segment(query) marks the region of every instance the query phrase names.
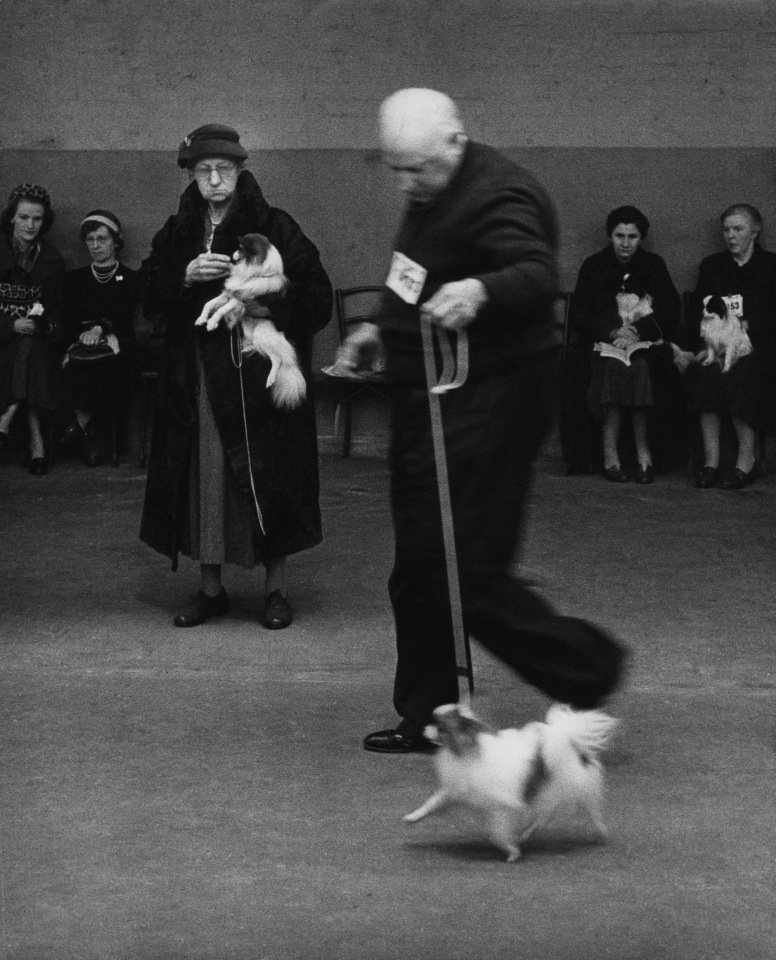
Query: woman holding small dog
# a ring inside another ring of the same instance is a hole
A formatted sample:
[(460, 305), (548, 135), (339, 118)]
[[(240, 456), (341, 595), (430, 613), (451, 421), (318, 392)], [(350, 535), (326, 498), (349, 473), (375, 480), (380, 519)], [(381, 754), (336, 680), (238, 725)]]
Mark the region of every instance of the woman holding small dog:
[[(763, 222), (760, 212), (748, 203), (729, 206), (720, 216), (726, 250), (705, 258), (700, 266), (689, 330), (692, 348), (708, 347), (702, 335), (704, 305), (719, 297), (727, 307), (727, 319), (741, 324), (751, 343), (751, 352), (738, 357), (726, 371), (720, 361), (702, 362), (708, 351), (701, 352), (687, 370), (688, 409), (699, 414), (705, 464), (696, 476), (696, 486), (704, 490), (718, 485), (724, 490), (738, 490), (752, 483), (756, 472), (756, 437), (758, 427), (773, 429), (776, 421), (773, 410), (776, 378), (776, 254), (765, 250), (758, 244)], [(720, 477), (720, 437), (722, 420), (726, 415), (731, 418), (737, 441), (736, 464), (728, 475)]]
[[(648, 431), (650, 412), (662, 411), (674, 388), (679, 389), (669, 347), (661, 342), (670, 338), (680, 319), (681, 302), (662, 257), (641, 247), (649, 229), (649, 219), (636, 207), (627, 205), (611, 211), (606, 220), (607, 246), (583, 262), (572, 298), (570, 324), (573, 339), (567, 363), (567, 397), (564, 435), (570, 473), (582, 471), (574, 465), (592, 456), (580, 448), (586, 432), (579, 429), (579, 409), (585, 410), (581, 395), (586, 392), (589, 408), (600, 427), (604, 476), (608, 481), (620, 483), (629, 480), (629, 473), (623, 468), (619, 445), (622, 424), (627, 412), (631, 419), (636, 460), (635, 480), (645, 485), (655, 481)], [(624, 351), (637, 342), (647, 345), (633, 353), (606, 356), (602, 344)]]
[(263, 623), (267, 628), (285, 628), (293, 620), (285, 583), (286, 556), (319, 544), (322, 535), (318, 495), (318, 459), (314, 407), (309, 395), (293, 410), (276, 407), (267, 384), (271, 361), (261, 353), (243, 354), (239, 327), (196, 325), (207, 303), (221, 296), (224, 280), (231, 276), (234, 256), (246, 234), (261, 234), (279, 251), (288, 283), (281, 305), (249, 305), (249, 315), (271, 320), (293, 346), (300, 365), (309, 383), (313, 335), (325, 326), (331, 316), (332, 288), (315, 246), (286, 212), (268, 205), (253, 175), (242, 167), (248, 156), (235, 129), (210, 123), (193, 131), (179, 146), (178, 165), (187, 170), (190, 182), (181, 199), (179, 208), (153, 240), (152, 252), (142, 265), (144, 311), (164, 324), (165, 343), (140, 538), (171, 559), (175, 570), (180, 552), (200, 562), (200, 592), (173, 618), (176, 626), (189, 628), (228, 611), (229, 601), (221, 581), (222, 564), (233, 563), (248, 569), (262, 563), (266, 569)]

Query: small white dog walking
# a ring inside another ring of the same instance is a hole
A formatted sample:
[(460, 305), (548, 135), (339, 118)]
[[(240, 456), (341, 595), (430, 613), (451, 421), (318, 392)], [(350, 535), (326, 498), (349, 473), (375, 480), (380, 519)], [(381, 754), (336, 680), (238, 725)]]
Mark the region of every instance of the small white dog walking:
[(414, 823), (452, 803), (460, 803), (481, 814), (492, 842), (507, 854), (507, 862), (515, 862), (521, 856), (520, 845), (554, 815), (577, 805), (587, 810), (600, 842), (605, 841), (607, 834), (602, 815), (603, 775), (598, 755), (609, 740), (618, 721), (600, 711), (575, 711), (563, 705), (552, 705), (544, 722), (534, 722), (520, 729), (493, 730), (477, 718), (467, 707), (451, 704), (437, 708), (433, 715), (437, 725), (427, 727), (423, 735), (440, 746), (433, 759), (439, 784), (436, 792), (418, 809), (404, 817), (405, 822)]

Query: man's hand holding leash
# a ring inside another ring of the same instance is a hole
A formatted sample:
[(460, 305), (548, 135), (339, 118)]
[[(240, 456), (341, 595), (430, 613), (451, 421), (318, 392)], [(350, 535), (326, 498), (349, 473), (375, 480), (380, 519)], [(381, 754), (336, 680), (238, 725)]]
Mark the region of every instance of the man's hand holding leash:
[(421, 306), (421, 318), (450, 330), (460, 330), (470, 325), (483, 305), (487, 302), (487, 293), (481, 281), (471, 278), (442, 285), (432, 297)]

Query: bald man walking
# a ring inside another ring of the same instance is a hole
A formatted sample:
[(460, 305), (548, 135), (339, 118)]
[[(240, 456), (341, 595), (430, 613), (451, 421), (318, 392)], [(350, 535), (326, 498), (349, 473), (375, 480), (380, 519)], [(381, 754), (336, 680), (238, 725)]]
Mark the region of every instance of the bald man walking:
[(579, 708), (593, 707), (616, 686), (624, 650), (591, 623), (559, 615), (510, 572), (519, 546), (534, 459), (553, 422), (556, 406), (558, 348), (552, 325), (552, 306), (557, 290), (555, 213), (544, 189), (532, 176), (489, 147), (467, 139), (454, 101), (438, 91), (412, 89), (397, 91), (382, 104), (379, 119), (380, 149), (407, 201), (377, 322), (361, 325), (341, 347), (339, 362), (356, 370), (381, 341), (395, 391), (392, 405), (390, 461), (395, 560), (388, 587), (395, 618), (398, 657), (393, 702), (401, 719), (398, 726), (367, 735), (364, 749), (388, 753), (407, 753), (430, 748), (422, 733), (435, 707), (458, 699), (453, 632), (420, 321), (429, 321), (451, 331), (466, 330), (471, 354), (467, 383), (441, 397), (453, 517), (465, 627), (472, 636), (549, 696)]

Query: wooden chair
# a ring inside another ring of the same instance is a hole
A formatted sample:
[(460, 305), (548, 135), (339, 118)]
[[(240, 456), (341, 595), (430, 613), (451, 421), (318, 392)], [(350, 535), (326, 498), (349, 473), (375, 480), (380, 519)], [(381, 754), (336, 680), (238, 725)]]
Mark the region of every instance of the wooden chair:
[[(389, 386), (379, 364), (373, 371), (350, 377), (327, 374), (325, 384), (333, 394), (335, 405), (335, 434), (338, 433), (340, 411), (343, 415), (343, 439), (342, 456), (347, 459), (350, 455), (352, 436), (353, 403), (359, 396), (371, 394), (387, 400), (390, 395)], [(373, 320), (379, 298), (385, 288), (381, 286), (356, 286), (345, 288), (337, 288), (334, 292), (334, 303), (340, 343), (345, 340), (351, 328), (356, 324)]]

